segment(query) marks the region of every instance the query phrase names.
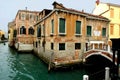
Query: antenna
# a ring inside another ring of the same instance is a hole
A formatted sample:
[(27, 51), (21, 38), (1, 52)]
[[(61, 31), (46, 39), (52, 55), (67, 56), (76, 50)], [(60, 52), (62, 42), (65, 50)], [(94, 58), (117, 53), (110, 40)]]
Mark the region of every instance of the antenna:
[(27, 10), (27, 7), (25, 7), (25, 10)]

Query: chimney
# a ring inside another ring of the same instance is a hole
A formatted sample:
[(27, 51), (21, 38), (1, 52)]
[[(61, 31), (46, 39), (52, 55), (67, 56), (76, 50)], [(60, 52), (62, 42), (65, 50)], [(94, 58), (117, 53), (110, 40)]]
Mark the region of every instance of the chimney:
[(58, 9), (62, 8), (66, 8), (62, 5), (64, 4), (58, 3), (56, 1), (52, 4), (54, 8), (58, 8)]
[(83, 8), (82, 11), (83, 12), (84, 12)]
[(99, 5), (100, 1), (98, 0), (96, 2), (97, 5)]

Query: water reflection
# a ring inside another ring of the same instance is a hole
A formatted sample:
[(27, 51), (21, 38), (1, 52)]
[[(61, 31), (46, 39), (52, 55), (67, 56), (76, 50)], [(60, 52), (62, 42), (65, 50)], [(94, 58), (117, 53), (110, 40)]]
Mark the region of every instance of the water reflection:
[(82, 76), (87, 73), (85, 69), (81, 67), (79, 67), (79, 69), (68, 70), (64, 70), (54, 71), (48, 72), (48, 69), (46, 64), (42, 62), (39, 58), (35, 56), (31, 53), (17, 53), (16, 50), (12, 49), (8, 47), (8, 44), (5, 45), (1, 44), (0, 45), (0, 80), (82, 80)]
[(29, 54), (23, 53), (17, 53), (16, 50), (14, 50), (8, 47), (8, 44), (5, 45), (1, 44), (0, 45), (0, 80), (82, 80), (82, 75), (86, 73), (85, 72), (83, 69), (75, 70), (58, 71), (52, 71), (48, 73), (48, 72), (47, 68), (48, 69), (46, 64), (42, 62), (39, 58), (35, 56), (31, 53), (32, 54), (27, 53)]

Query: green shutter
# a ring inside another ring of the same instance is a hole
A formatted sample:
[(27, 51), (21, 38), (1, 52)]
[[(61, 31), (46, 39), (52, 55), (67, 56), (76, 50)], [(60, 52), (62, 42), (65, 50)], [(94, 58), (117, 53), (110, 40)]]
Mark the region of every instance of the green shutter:
[(17, 35), (17, 30), (14, 30), (13, 35), (13, 37), (16, 37)]
[(76, 34), (81, 34), (81, 21), (76, 21)]
[(52, 29), (52, 33), (54, 33), (54, 20), (51, 21)]
[(59, 33), (65, 33), (65, 19), (60, 18), (59, 23)]
[(87, 26), (87, 36), (91, 36), (91, 26)]
[(41, 37), (41, 26), (40, 26), (38, 27), (37, 28), (37, 37)]
[(102, 36), (106, 36), (106, 28), (103, 28), (102, 31)]

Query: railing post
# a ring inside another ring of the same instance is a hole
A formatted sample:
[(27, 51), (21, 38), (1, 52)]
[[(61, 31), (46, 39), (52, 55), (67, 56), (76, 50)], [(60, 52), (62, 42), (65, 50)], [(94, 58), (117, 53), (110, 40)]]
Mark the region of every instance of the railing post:
[(87, 75), (83, 75), (83, 80), (89, 80), (89, 76)]
[(110, 74), (109, 70), (111, 69), (108, 67), (106, 67), (105, 70), (105, 80), (110, 80), (109, 74)]

